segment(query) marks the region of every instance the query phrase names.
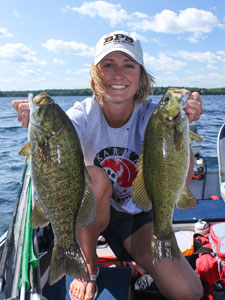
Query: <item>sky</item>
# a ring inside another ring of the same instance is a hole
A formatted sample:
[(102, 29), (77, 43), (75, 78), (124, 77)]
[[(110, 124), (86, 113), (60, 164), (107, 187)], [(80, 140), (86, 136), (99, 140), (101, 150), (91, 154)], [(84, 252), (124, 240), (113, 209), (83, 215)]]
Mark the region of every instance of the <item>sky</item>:
[(225, 2), (221, 0), (138, 0), (122, 0), (92, 1), (70, 0), (0, 0), (0, 91), (23, 90), (70, 89), (89, 88), (90, 70), (93, 60), (95, 45), (102, 35), (118, 30), (122, 30), (134, 34), (140, 39), (144, 54), (144, 64), (148, 72), (155, 77), (156, 82), (155, 86), (180, 86), (204, 88), (210, 88), (225, 87)]

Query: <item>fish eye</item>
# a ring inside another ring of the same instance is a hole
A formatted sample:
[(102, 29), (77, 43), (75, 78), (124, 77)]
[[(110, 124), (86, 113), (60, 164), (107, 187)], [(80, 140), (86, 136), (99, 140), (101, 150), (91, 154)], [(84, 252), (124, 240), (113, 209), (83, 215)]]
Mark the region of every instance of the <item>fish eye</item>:
[(164, 97), (165, 101), (169, 101), (170, 100), (169, 96), (166, 96)]
[(54, 103), (52, 101), (49, 105), (49, 107), (54, 107)]

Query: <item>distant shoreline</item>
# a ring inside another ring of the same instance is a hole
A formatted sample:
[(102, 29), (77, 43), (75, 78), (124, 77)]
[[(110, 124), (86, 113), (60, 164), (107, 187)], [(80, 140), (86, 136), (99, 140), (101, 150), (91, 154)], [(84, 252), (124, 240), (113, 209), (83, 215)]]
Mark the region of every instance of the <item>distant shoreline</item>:
[[(37, 90), (15, 91), (0, 91), (0, 97), (27, 97), (28, 93), (32, 93), (35, 95), (45, 91), (46, 92), (51, 96), (91, 96), (92, 94), (92, 90), (88, 88), (84, 88), (86, 89), (49, 89)], [(195, 91), (199, 92), (202, 95), (225, 95), (225, 88), (213, 88), (209, 89), (203, 88), (194, 88), (184, 87), (186, 88), (192, 92)], [(165, 93), (168, 88), (169, 87), (154, 87), (150, 93), (152, 95), (161, 95), (165, 94)]]

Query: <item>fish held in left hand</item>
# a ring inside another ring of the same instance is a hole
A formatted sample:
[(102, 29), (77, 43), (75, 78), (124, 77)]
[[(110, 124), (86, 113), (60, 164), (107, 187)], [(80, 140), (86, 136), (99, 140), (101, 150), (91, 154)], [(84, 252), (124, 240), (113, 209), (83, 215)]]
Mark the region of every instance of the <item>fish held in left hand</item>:
[(54, 247), (51, 260), (50, 268), (49, 283), (52, 285), (65, 275), (69, 275), (89, 282), (90, 278), (85, 260), (82, 254), (76, 239), (76, 228), (80, 226), (85, 226), (90, 224), (95, 220), (96, 206), (95, 198), (90, 186), (90, 179), (84, 164), (83, 154), (78, 136), (74, 127), (71, 121), (65, 112), (45, 93), (41, 93), (32, 100), (32, 108), (28, 132), (29, 146), (24, 146), (19, 154), (25, 154), (30, 151), (30, 160), (32, 179), (38, 200), (32, 212), (31, 220), (33, 227), (46, 226), (48, 221), (51, 223), (54, 235)]
[(177, 244), (172, 225), (174, 206), (176, 204), (178, 208), (192, 208), (196, 205), (196, 201), (185, 183), (188, 173), (190, 156), (189, 133), (189, 124), (187, 116), (184, 110), (184, 103), (190, 94), (187, 90), (172, 88), (167, 91), (156, 107), (147, 125), (145, 133), (142, 153), (137, 164), (139, 170), (138, 174), (133, 183), (132, 194), (133, 200), (140, 209), (147, 211), (153, 208), (154, 217), (154, 221), (152, 241), (152, 251), (153, 265), (165, 259), (180, 261), (180, 252)]

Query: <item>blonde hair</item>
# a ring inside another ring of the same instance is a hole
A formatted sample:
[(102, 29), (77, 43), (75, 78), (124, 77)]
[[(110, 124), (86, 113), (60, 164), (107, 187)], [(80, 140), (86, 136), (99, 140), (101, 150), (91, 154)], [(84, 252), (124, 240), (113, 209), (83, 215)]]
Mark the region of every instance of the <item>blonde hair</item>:
[[(148, 73), (142, 65), (140, 65), (140, 77), (139, 82), (138, 89), (135, 95), (134, 96), (134, 100), (139, 102), (144, 101), (148, 98), (149, 93), (152, 88), (155, 81), (153, 76)], [(93, 64), (91, 68), (91, 78), (90, 82), (91, 88), (96, 99), (99, 99), (101, 102), (104, 98), (104, 93), (105, 95), (109, 91), (109, 87), (104, 80), (102, 75), (98, 67)]]

